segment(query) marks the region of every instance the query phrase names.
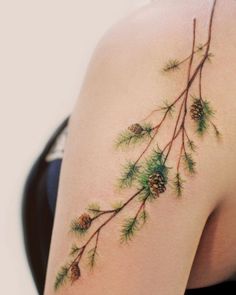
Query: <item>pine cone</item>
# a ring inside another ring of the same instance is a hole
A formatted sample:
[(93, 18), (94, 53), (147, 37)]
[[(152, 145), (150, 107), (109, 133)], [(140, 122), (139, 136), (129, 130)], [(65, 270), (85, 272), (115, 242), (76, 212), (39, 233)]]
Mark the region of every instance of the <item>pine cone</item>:
[(166, 189), (165, 183), (165, 179), (163, 175), (159, 173), (155, 173), (155, 174), (149, 176), (149, 185), (152, 192), (154, 194), (158, 196), (160, 193), (164, 193)]
[(203, 106), (201, 100), (202, 99), (196, 99), (192, 105), (190, 110), (191, 116), (192, 119), (196, 121), (200, 120), (203, 115)]
[(80, 229), (83, 230), (87, 230), (90, 226), (92, 222), (92, 220), (89, 214), (85, 213), (83, 213), (78, 219), (77, 223)]
[(128, 127), (128, 131), (129, 130), (135, 134), (138, 135), (142, 133), (144, 129), (143, 128), (140, 124), (136, 123), (134, 124), (132, 124), (132, 125)]
[(71, 272), (70, 279), (72, 283), (77, 280), (79, 279), (81, 274), (78, 262), (74, 262), (71, 267)]

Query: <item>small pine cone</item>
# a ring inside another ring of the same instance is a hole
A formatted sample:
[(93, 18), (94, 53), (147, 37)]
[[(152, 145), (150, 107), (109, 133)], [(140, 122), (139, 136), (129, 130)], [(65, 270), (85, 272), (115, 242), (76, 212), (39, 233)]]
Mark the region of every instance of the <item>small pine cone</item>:
[(77, 222), (80, 229), (83, 230), (87, 230), (90, 226), (92, 222), (92, 220), (89, 214), (85, 213), (84, 213), (79, 217)]
[(203, 107), (202, 103), (200, 99), (196, 99), (194, 103), (191, 106), (190, 112), (191, 114), (191, 118), (196, 121), (200, 119), (203, 115)]
[(80, 278), (81, 273), (80, 270), (78, 262), (74, 262), (71, 267), (71, 271), (70, 278), (71, 282), (73, 283)]
[(143, 128), (140, 124), (136, 123), (134, 124), (132, 124), (132, 125), (128, 127), (128, 131), (129, 130), (135, 134), (138, 135), (142, 133), (144, 129)]
[(164, 176), (163, 175), (159, 173), (155, 173), (155, 174), (149, 176), (149, 185), (153, 194), (159, 195), (160, 193), (164, 193), (166, 189)]

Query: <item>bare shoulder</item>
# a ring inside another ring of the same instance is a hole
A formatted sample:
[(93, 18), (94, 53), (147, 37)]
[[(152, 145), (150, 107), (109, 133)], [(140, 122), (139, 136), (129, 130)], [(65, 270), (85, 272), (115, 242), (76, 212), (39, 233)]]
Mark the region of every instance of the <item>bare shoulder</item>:
[[(99, 53), (99, 48), (104, 49), (104, 48), (111, 49), (112, 54), (119, 54), (123, 53), (130, 54), (130, 52), (134, 53), (133, 49), (138, 50), (147, 50), (140, 52), (145, 53), (149, 50), (154, 52), (164, 59), (163, 53), (173, 53), (172, 46), (175, 48), (175, 54), (181, 53), (181, 50), (186, 50), (185, 44), (191, 41), (191, 22), (195, 17), (197, 21), (197, 38), (200, 43), (204, 37), (207, 38), (206, 28), (208, 24), (208, 19), (212, 6), (213, 1), (202, 0), (198, 1), (190, 0), (192, 1), (184, 0), (177, 1), (171, 0), (160, 0), (140, 8), (127, 16), (111, 27), (104, 35), (100, 41), (97, 50)], [(225, 1), (216, 0), (216, 9), (214, 19), (214, 44), (215, 48), (223, 42), (227, 45), (234, 47), (235, 41), (236, 4), (234, 0), (228, 0), (225, 6)]]

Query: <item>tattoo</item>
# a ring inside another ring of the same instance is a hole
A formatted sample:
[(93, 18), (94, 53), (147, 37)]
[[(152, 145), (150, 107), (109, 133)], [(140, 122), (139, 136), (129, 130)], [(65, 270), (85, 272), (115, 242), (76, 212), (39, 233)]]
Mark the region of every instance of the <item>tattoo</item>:
[[(190, 137), (187, 130), (186, 121), (188, 117), (193, 121), (198, 135), (202, 137), (211, 126), (217, 138), (221, 136), (220, 132), (212, 120), (215, 113), (211, 106), (210, 102), (203, 98), (202, 87), (203, 69), (206, 64), (213, 56), (210, 51), (212, 36), (212, 27), (215, 9), (217, 0), (214, 0), (209, 23), (207, 43), (196, 45), (196, 19), (193, 20), (193, 37), (191, 49), (191, 54), (182, 60), (169, 60), (166, 64), (163, 69), (165, 73), (178, 70), (182, 65), (187, 64), (187, 77), (186, 86), (176, 98), (170, 103), (165, 101), (161, 107), (153, 110), (150, 114), (139, 123), (135, 123), (130, 126), (118, 136), (115, 144), (116, 148), (128, 147), (136, 145), (140, 143), (145, 143), (145, 147), (135, 161), (129, 161), (124, 165), (122, 173), (118, 182), (120, 189), (131, 188), (135, 188), (135, 193), (128, 198), (125, 202), (116, 204), (111, 208), (106, 210), (101, 208), (98, 203), (93, 203), (88, 206), (87, 211), (71, 222), (71, 231), (80, 235), (86, 235), (90, 230), (91, 226), (100, 222), (87, 238), (85, 243), (80, 246), (72, 245), (70, 255), (71, 261), (62, 267), (55, 278), (54, 289), (56, 290), (61, 286), (69, 279), (73, 283), (79, 279), (81, 275), (80, 264), (82, 258), (87, 255), (90, 267), (94, 268), (98, 254), (98, 248), (100, 241), (100, 236), (105, 227), (109, 223), (133, 201), (138, 201), (138, 205), (136, 211), (132, 216), (124, 220), (121, 230), (121, 242), (126, 242), (132, 239), (135, 234), (142, 226), (147, 221), (148, 213), (146, 208), (147, 202), (154, 200), (166, 192), (167, 184), (172, 187), (178, 197), (182, 196), (185, 181), (181, 174), (184, 169), (189, 174), (196, 174), (196, 164), (193, 157), (196, 147), (195, 143)], [(161, 148), (157, 141), (157, 136), (160, 130), (165, 123), (169, 114), (175, 120), (173, 131), (168, 142)], [(175, 166), (171, 168), (175, 175), (170, 176), (170, 167), (167, 165), (169, 157), (177, 138), (180, 138), (179, 152)], [(148, 120), (156, 113), (162, 113), (161, 119), (156, 125)], [(198, 95), (194, 96), (190, 94), (194, 81), (198, 86)], [(196, 58), (196, 65), (194, 69), (193, 62)], [(191, 99), (190, 107), (188, 104)], [(154, 144), (155, 148), (151, 149)], [(104, 216), (107, 217), (104, 221)]]

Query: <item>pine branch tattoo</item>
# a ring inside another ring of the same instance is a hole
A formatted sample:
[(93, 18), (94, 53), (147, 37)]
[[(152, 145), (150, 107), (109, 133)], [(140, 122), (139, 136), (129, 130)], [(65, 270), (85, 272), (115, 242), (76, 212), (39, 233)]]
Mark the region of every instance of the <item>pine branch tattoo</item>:
[[(133, 161), (128, 161), (124, 166), (118, 184), (121, 190), (130, 187), (135, 188), (136, 192), (128, 198), (125, 202), (115, 204), (111, 209), (105, 210), (101, 208), (99, 204), (95, 203), (89, 205), (86, 212), (71, 222), (71, 231), (80, 235), (87, 235), (92, 224), (98, 223), (97, 227), (88, 237), (85, 243), (82, 245), (73, 244), (69, 254), (71, 261), (62, 267), (55, 277), (54, 288), (56, 290), (69, 280), (72, 284), (79, 279), (81, 275), (80, 264), (82, 258), (86, 255), (88, 259), (90, 268), (95, 266), (98, 255), (98, 248), (100, 240), (100, 235), (107, 225), (134, 200), (138, 201), (138, 206), (134, 215), (124, 220), (121, 230), (121, 242), (126, 242), (132, 239), (135, 234), (146, 222), (149, 216), (146, 207), (147, 202), (151, 201), (156, 199), (166, 192), (167, 187), (170, 183), (178, 197), (182, 196), (185, 182), (181, 174), (184, 168), (190, 174), (195, 174), (196, 170), (196, 165), (193, 155), (196, 149), (195, 142), (189, 137), (186, 122), (188, 116), (194, 122), (197, 134), (201, 136), (205, 134), (211, 126), (217, 138), (221, 136), (219, 131), (213, 120), (215, 113), (209, 101), (205, 100), (202, 92), (202, 82), (203, 70), (208, 60), (212, 58), (210, 50), (212, 35), (212, 27), (215, 9), (217, 0), (214, 0), (209, 22), (207, 43), (196, 45), (196, 19), (193, 20), (193, 36), (191, 54), (182, 60), (171, 59), (166, 64), (163, 69), (165, 73), (178, 70), (182, 65), (187, 64), (187, 77), (186, 86), (176, 98), (170, 103), (165, 101), (161, 107), (152, 111), (141, 123), (135, 123), (119, 134), (115, 143), (116, 148), (135, 146), (146, 142), (145, 147), (138, 157)], [(161, 149), (157, 142), (157, 138), (159, 131), (166, 121), (168, 115), (174, 116), (176, 112), (174, 129), (168, 142)], [(177, 138), (180, 138), (179, 154), (176, 163), (175, 174), (171, 179), (170, 174), (170, 167), (167, 165), (170, 154)], [(162, 117), (158, 124), (154, 125), (147, 120), (157, 112), (162, 113)], [(198, 95), (193, 97), (190, 93), (191, 89), (195, 82), (198, 86)], [(194, 59), (198, 60), (197, 66), (193, 69), (193, 63)], [(100, 221), (102, 216), (108, 216), (105, 220)], [(151, 150), (152, 145), (157, 147)], [(197, 54), (201, 51), (201, 57)], [(189, 100), (191, 100), (190, 106), (188, 106)]]

